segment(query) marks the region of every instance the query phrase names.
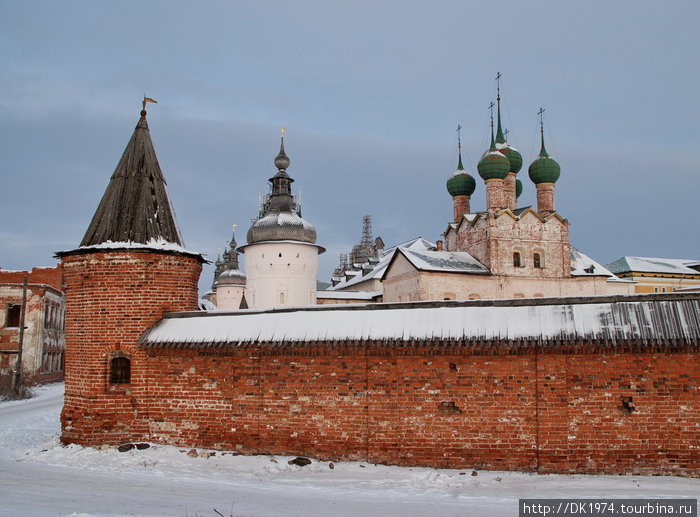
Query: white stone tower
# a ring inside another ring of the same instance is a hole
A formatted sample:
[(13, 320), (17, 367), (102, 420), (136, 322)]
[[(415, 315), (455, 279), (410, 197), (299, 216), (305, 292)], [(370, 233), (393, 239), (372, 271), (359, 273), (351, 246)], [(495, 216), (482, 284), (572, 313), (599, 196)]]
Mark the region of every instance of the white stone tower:
[(247, 303), (244, 297), (245, 291), (246, 277), (239, 267), (237, 245), (235, 238), (235, 224), (234, 231), (229, 245), (230, 247), (224, 251), (223, 257), (223, 261), (217, 261), (217, 269), (214, 282), (212, 288), (215, 294), (213, 298), (218, 309), (227, 310), (233, 310), (247, 308)]
[(294, 180), (285, 172), (291, 162), (284, 151), (284, 132), (279, 152), (274, 163), (278, 170), (277, 174), (271, 179), (271, 193), (261, 209), (260, 215), (251, 226), (247, 234), (248, 244), (239, 248), (245, 254), (246, 286), (246, 300), (249, 308), (269, 308), (279, 306), (295, 306), (316, 304), (316, 287), (318, 267), (318, 255), (326, 250), (316, 244), (316, 232), (314, 227), (300, 216), (297, 205), (291, 193), (291, 184)]

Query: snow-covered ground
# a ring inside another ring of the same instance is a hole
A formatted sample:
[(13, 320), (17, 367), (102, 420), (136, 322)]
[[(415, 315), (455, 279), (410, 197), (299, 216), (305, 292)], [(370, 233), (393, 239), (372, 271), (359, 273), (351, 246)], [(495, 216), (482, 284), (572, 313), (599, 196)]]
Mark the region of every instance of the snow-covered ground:
[(112, 448), (100, 450), (75, 446), (63, 447), (58, 443), (60, 410), (62, 403), (62, 384), (39, 387), (36, 397), (29, 400), (0, 403), (0, 516), (72, 517), (116, 516), (216, 517), (215, 509), (227, 517), (272, 516), (334, 517), (339, 516), (517, 516), (519, 498), (623, 497), (628, 498), (695, 497), (700, 493), (700, 479), (629, 476), (568, 476), (482, 471), (473, 476), (472, 471), (420, 468), (388, 467), (359, 462), (338, 463), (316, 462), (304, 468), (288, 464), (289, 457), (246, 457), (217, 452), (213, 455), (188, 456), (186, 449), (156, 445), (149, 448), (121, 453)]

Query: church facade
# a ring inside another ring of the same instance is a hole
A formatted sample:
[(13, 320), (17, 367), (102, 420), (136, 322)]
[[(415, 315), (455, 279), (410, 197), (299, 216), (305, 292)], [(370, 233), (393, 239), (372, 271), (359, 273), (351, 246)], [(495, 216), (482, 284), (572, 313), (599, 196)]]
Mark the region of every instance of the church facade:
[(417, 253), (407, 249), (395, 254), (382, 277), (385, 302), (425, 300), (454, 300), (557, 297), (596, 295), (633, 294), (634, 283), (619, 278), (572, 247), (569, 238), (569, 222), (557, 212), (555, 202), (555, 184), (560, 175), (560, 165), (545, 151), (544, 130), (541, 123), (541, 151), (528, 168), (529, 177), (537, 191), (537, 207), (516, 207), (523, 185), (517, 176), (523, 165), (521, 153), (506, 142), (501, 122), (500, 93), (497, 98), (497, 129), (495, 138), (491, 121), (491, 147), (481, 156), (477, 169), (486, 189), (486, 210), (473, 212), (471, 208), (471, 197), (477, 186), (476, 180), (463, 168), (460, 141), (457, 171), (447, 182), (447, 189), (453, 199), (453, 219), (444, 232), (444, 242), (438, 242), (436, 249)]

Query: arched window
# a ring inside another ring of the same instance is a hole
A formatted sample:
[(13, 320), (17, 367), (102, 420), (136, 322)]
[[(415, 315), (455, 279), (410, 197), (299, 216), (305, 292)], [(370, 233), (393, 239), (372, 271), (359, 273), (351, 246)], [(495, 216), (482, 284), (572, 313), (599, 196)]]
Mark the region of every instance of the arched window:
[(280, 305), (283, 305), (285, 302), (285, 294), (284, 292), (280, 292), (279, 295), (279, 301)]
[(541, 254), (539, 252), (535, 252), (533, 255), (533, 263), (535, 268), (542, 268)]
[(517, 268), (521, 267), (521, 256), (520, 252), (516, 252), (513, 252), (513, 266)]
[(126, 384), (130, 383), (130, 359), (126, 357), (115, 357), (111, 359), (110, 366), (110, 384)]

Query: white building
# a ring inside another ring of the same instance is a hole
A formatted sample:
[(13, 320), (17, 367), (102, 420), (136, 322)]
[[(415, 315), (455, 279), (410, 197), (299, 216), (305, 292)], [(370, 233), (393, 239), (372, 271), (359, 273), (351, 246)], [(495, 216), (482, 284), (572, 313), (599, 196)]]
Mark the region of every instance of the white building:
[(246, 286), (246, 300), (249, 308), (267, 308), (279, 306), (295, 306), (316, 304), (316, 287), (318, 267), (318, 255), (326, 250), (316, 244), (316, 232), (314, 227), (300, 216), (296, 202), (291, 193), (291, 184), (294, 180), (285, 172), (290, 163), (284, 149), (284, 137), (282, 137), (280, 151), (275, 161), (278, 172), (271, 180), (271, 193), (263, 205), (259, 217), (251, 226), (247, 234), (247, 244), (238, 249), (245, 254)]

